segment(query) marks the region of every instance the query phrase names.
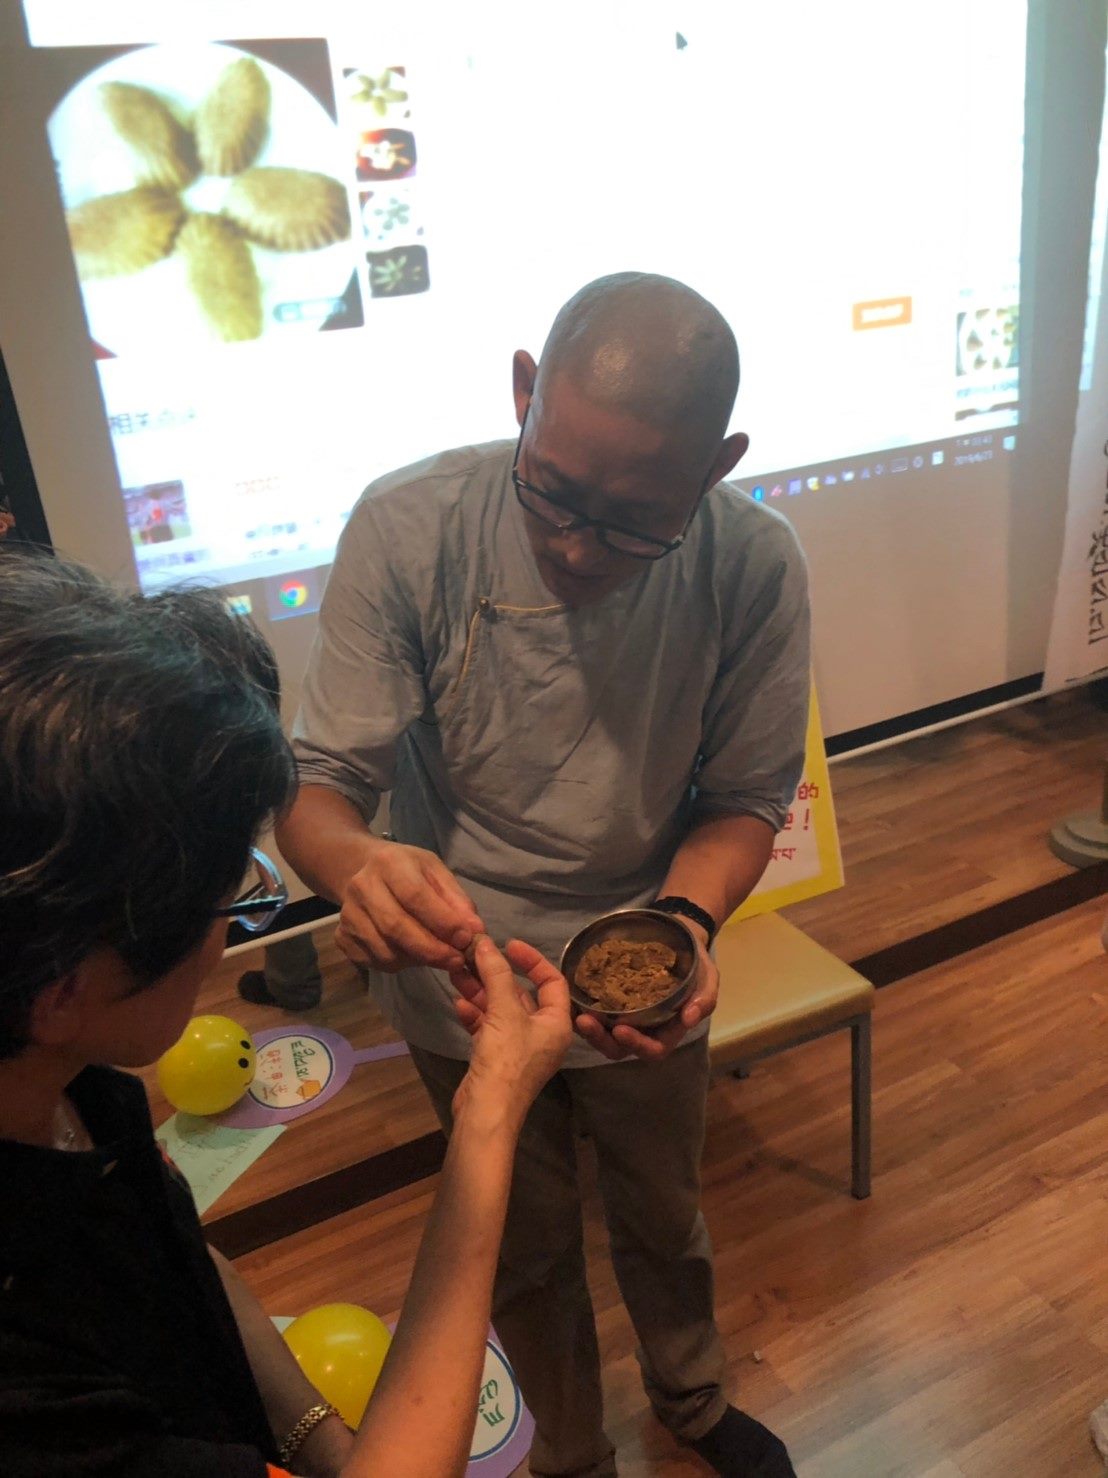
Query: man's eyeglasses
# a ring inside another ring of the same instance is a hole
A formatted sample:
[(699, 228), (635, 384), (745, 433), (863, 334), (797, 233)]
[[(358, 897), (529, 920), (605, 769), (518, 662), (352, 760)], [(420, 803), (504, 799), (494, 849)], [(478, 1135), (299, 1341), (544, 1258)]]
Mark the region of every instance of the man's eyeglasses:
[(702, 487), (695, 506), (682, 531), (675, 538), (666, 540), (605, 521), (591, 518), (560, 497), (544, 491), (524, 480), (519, 474), (518, 467), (529, 408), (522, 422), (511, 473), (511, 477), (518, 501), (525, 511), (545, 524), (563, 534), (591, 528), (600, 544), (613, 551), (639, 560), (657, 560), (677, 550), (685, 540), (690, 524), (707, 487)]
[(229, 917), (235, 919), (245, 931), (257, 934), (271, 925), (288, 902), (288, 888), (275, 864), (260, 849), (252, 848), (253, 882), (233, 903), (216, 908), (213, 912), (214, 917)]

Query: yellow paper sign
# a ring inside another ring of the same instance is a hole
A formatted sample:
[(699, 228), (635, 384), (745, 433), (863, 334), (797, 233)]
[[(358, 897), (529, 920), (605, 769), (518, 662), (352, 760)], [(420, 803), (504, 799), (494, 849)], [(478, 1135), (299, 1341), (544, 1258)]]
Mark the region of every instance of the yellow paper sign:
[(817, 698), (813, 687), (809, 713), (804, 770), (785, 824), (776, 837), (770, 863), (756, 888), (727, 923), (772, 911), (840, 887), (844, 881), (840, 849)]

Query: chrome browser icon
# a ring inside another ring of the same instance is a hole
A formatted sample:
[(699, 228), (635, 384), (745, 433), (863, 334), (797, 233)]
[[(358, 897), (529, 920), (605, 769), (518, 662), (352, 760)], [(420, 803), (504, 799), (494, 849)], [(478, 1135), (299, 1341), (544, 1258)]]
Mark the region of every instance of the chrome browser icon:
[(278, 597), (282, 605), (289, 609), (296, 610), (307, 604), (309, 594), (307, 586), (298, 580), (289, 580), (281, 584)]
[(314, 569), (302, 569), (268, 577), (266, 581), (266, 596), (269, 619), (275, 621), (315, 614), (319, 609), (328, 571), (327, 566)]

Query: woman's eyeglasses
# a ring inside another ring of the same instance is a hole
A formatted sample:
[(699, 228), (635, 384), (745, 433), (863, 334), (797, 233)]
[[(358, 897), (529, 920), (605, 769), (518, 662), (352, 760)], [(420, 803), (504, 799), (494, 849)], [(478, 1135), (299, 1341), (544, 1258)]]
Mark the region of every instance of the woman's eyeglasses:
[(272, 924), (288, 902), (288, 888), (275, 864), (260, 849), (252, 848), (253, 882), (233, 903), (216, 908), (213, 912), (215, 917), (228, 917), (237, 920), (243, 929), (251, 933), (260, 933)]

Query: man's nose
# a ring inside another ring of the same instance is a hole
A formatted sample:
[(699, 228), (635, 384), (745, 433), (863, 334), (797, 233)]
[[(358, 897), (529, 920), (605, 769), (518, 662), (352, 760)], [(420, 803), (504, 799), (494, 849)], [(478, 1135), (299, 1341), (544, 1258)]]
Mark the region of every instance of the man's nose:
[(559, 537), (560, 551), (564, 564), (574, 572), (587, 573), (596, 569), (606, 563), (608, 551), (600, 542), (594, 529), (587, 527), (561, 533)]

